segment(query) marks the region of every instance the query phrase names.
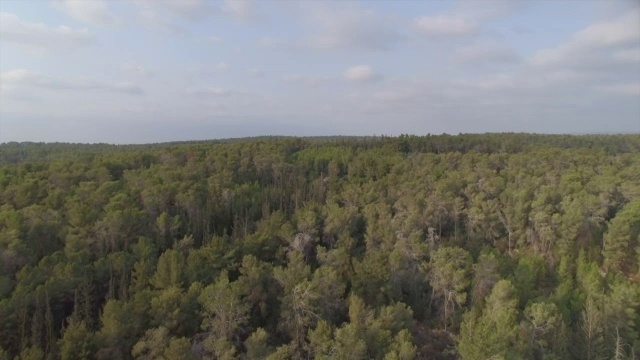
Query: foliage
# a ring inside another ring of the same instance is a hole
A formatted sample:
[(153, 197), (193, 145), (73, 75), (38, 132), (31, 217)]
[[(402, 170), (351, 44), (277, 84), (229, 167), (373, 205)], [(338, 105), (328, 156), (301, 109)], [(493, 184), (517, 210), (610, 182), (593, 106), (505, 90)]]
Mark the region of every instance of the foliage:
[(392, 137), (260, 138), (142, 145), (0, 143), (0, 359), (237, 359), (575, 359), (632, 358), (640, 353), (640, 135), (585, 136), (514, 134), (396, 136)]

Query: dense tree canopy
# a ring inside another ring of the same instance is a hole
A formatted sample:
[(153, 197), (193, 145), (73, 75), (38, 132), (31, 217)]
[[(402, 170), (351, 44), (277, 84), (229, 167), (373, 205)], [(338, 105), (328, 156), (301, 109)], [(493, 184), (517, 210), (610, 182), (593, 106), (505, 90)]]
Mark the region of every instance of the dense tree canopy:
[(632, 359), (640, 352), (640, 135), (592, 136), (488, 134), (484, 135), (308, 138), (264, 138), (129, 146), (19, 143), (0, 144), (0, 359), (414, 359)]

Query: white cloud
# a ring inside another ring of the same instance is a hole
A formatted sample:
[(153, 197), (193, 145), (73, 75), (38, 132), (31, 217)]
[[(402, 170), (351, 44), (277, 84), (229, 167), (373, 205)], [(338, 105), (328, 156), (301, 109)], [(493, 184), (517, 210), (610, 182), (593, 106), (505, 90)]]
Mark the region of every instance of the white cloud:
[(221, 37), (217, 36), (208, 36), (203, 39), (205, 42), (213, 44), (219, 44), (223, 43), (223, 39)]
[[(575, 33), (570, 40), (553, 48), (539, 50), (532, 57), (525, 68), (529, 75), (529, 82), (546, 91), (553, 87), (574, 88), (573, 92), (587, 91), (583, 89), (592, 89), (594, 98), (617, 97), (637, 96), (639, 92), (638, 84), (628, 82), (640, 78), (640, 20), (640, 9), (637, 8), (610, 20), (597, 22)], [(542, 81), (548, 81), (548, 83), (538, 83)]]
[(322, 76), (308, 76), (297, 74), (293, 74), (291, 75), (287, 75), (282, 78), (282, 81), (292, 84), (298, 84), (305, 85), (311, 87), (316, 87), (326, 81), (329, 80), (328, 77)]
[(491, 21), (504, 16), (523, 6), (520, 2), (508, 0), (485, 0), (481, 1), (458, 1), (452, 11), (431, 15), (420, 16), (413, 19), (410, 24), (410, 28), (415, 32), (426, 37), (460, 37), (475, 34), (479, 32), (483, 26)]
[(141, 65), (134, 63), (128, 62), (124, 62), (119, 65), (118, 68), (120, 70), (127, 73), (139, 76), (147, 76), (151, 75), (151, 72)]
[(69, 16), (79, 21), (96, 25), (113, 25), (117, 23), (117, 17), (107, 8), (107, 2), (102, 0), (62, 0), (60, 1), (54, 1), (54, 7), (65, 13)]
[(467, 16), (450, 14), (440, 14), (442, 15), (428, 16), (424, 16), (414, 19), (412, 26), (415, 31), (426, 36), (457, 36), (468, 35), (477, 32), (480, 26), (479, 22)]
[(637, 45), (640, 41), (640, 9), (634, 9), (612, 21), (607, 21), (594, 24), (576, 33), (574, 37), (574, 41), (578, 46), (597, 47), (608, 47), (622, 45)]
[(533, 65), (541, 66), (545, 66), (556, 65), (566, 62), (578, 54), (575, 54), (576, 50), (573, 45), (565, 45), (560, 47), (551, 49), (543, 49), (538, 51), (532, 59), (531, 61)]
[(277, 37), (265, 36), (260, 38), (257, 42), (260, 47), (262, 47), (277, 50), (290, 50), (301, 49), (303, 46), (291, 40), (281, 38)]
[(187, 89), (187, 93), (197, 97), (203, 98), (216, 97), (222, 97), (230, 95), (229, 91), (223, 88), (217, 87), (193, 87)]
[(225, 0), (221, 8), (223, 13), (237, 19), (246, 21), (249, 20), (255, 20), (259, 19), (263, 17), (263, 15), (255, 5), (259, 2), (254, 2), (247, 0)]
[(204, 79), (219, 79), (222, 73), (226, 73), (232, 66), (225, 62), (219, 62), (215, 63), (210, 63), (203, 65), (197, 66), (186, 70), (182, 73), (193, 80)]
[(634, 63), (639, 64), (640, 62), (640, 47), (636, 47), (638, 48), (627, 49), (616, 52), (612, 54), (612, 58), (617, 61), (622, 62)]
[(366, 65), (358, 65), (350, 68), (345, 71), (344, 74), (345, 79), (356, 82), (363, 82), (372, 81), (378, 79), (380, 76), (374, 72), (374, 71), (370, 66)]
[(358, 6), (341, 3), (337, 5), (330, 3), (317, 3), (313, 2), (307, 10), (307, 21), (312, 29), (311, 43), (314, 48), (321, 50), (350, 49), (379, 50), (389, 50), (405, 38), (398, 30), (398, 24), (391, 18), (378, 14), (371, 10), (365, 9)]
[(400, 91), (380, 91), (372, 94), (371, 98), (377, 101), (394, 103), (397, 102), (401, 102), (412, 98), (413, 94), (409, 92), (405, 91), (404, 92)]
[(146, 11), (154, 12), (158, 10), (162, 11), (166, 13), (192, 19), (200, 18), (214, 13), (215, 9), (205, 0), (163, 0), (159, 1), (145, 0), (136, 0), (135, 2), (138, 7)]
[(280, 50), (313, 50), (324, 51), (347, 50), (362, 50), (385, 51), (390, 50), (407, 38), (399, 31), (400, 25), (398, 19), (388, 15), (382, 15), (353, 3), (317, 2), (287, 3), (287, 10), (294, 10), (294, 16), (300, 25), (299, 37), (287, 38), (272, 36), (265, 36), (258, 39), (258, 45), (262, 47)]
[(457, 60), (464, 63), (477, 64), (499, 64), (518, 63), (521, 59), (514, 49), (495, 43), (485, 43), (463, 48), (458, 51), (456, 56)]
[(465, 88), (478, 89), (486, 91), (499, 91), (513, 89), (519, 84), (521, 86), (529, 86), (528, 82), (522, 82), (524, 81), (517, 82), (514, 75), (510, 74), (496, 74), (498, 75), (480, 77), (479, 79), (457, 81), (455, 84)]
[(228, 70), (229, 69), (229, 65), (224, 62), (220, 62), (216, 64), (215, 63), (214, 68), (215, 70), (220, 72), (224, 72)]
[[(538, 51), (532, 59), (532, 64), (538, 66), (586, 66), (594, 63), (611, 60), (611, 49), (633, 46), (629, 51), (635, 51), (640, 41), (640, 10), (636, 9), (625, 14), (613, 20), (596, 23), (574, 34), (570, 41), (557, 47)], [(628, 52), (623, 49), (621, 54), (619, 50), (613, 57), (623, 60), (628, 60)]]
[[(206, 0), (128, 0), (138, 6), (138, 21), (144, 25), (149, 27), (163, 30), (178, 34), (182, 34), (186, 32), (186, 27), (182, 27), (181, 21), (200, 21), (215, 16), (225, 17), (243, 21), (249, 21), (258, 20), (263, 18), (263, 14), (259, 9), (256, 2), (241, 0), (225, 0), (223, 3)], [(202, 40), (212, 43), (219, 43), (223, 40), (216, 36), (209, 36)], [(93, 0), (77, 0), (89, 2)]]
[(137, 6), (138, 12), (135, 22), (152, 29), (167, 31), (171, 33), (181, 35), (187, 33), (186, 29), (180, 21), (188, 21), (201, 20), (220, 12), (220, 10), (210, 4), (212, 3), (205, 0), (128, 0)]
[(0, 74), (0, 79), (5, 89), (20, 88), (42, 89), (49, 90), (86, 91), (106, 91), (115, 93), (142, 94), (143, 90), (137, 85), (127, 82), (114, 82), (86, 79), (64, 79), (51, 77), (23, 69), (16, 69)]
[(32, 92), (26, 91), (22, 91), (14, 89), (10, 89), (0, 84), (0, 95), (4, 98), (14, 100), (18, 102), (33, 104), (38, 103), (43, 103), (43, 97), (34, 95)]
[(170, 33), (177, 34), (183, 34), (186, 32), (185, 29), (171, 21), (166, 15), (164, 17), (161, 13), (151, 9), (141, 9), (138, 15), (139, 17), (138, 19), (139, 23), (148, 28), (158, 30), (166, 31)]
[(262, 77), (264, 76), (264, 72), (261, 70), (257, 68), (250, 68), (252, 69), (248, 69), (247, 72), (250, 76), (255, 78)]
[(94, 39), (87, 29), (76, 29), (66, 26), (50, 27), (41, 23), (34, 23), (22, 21), (17, 15), (5, 12), (0, 12), (0, 36), (4, 42), (17, 44), (27, 46), (40, 51), (48, 51), (65, 49), (85, 46), (93, 43)]
[(625, 129), (623, 123), (629, 123), (630, 114), (637, 114), (638, 105), (632, 106), (628, 98), (640, 90), (637, 84), (604, 88), (599, 87), (597, 81), (570, 74), (555, 73), (551, 74), (525, 66), (521, 70), (490, 76), (480, 76), (474, 79), (462, 77), (443, 80), (431, 77), (396, 79), (384, 82), (374, 87), (360, 87), (341, 102), (334, 104), (334, 109), (340, 109), (351, 118), (360, 119), (366, 118), (367, 123), (378, 131), (385, 128), (385, 121), (391, 118), (396, 119), (387, 129), (395, 132), (399, 128), (422, 132), (446, 129), (447, 132), (492, 131), (552, 131), (556, 132), (577, 131), (604, 131), (609, 125), (607, 118), (611, 104), (619, 104), (621, 117), (616, 129)]
[(640, 83), (628, 83), (624, 84), (621, 84), (605, 86), (599, 88), (605, 91), (617, 94), (633, 96), (640, 96)]

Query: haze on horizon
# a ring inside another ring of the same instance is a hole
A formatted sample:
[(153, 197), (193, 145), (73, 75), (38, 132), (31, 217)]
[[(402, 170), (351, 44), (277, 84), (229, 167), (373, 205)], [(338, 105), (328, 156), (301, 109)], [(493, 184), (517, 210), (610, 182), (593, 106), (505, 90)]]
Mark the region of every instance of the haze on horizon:
[(606, 1), (335, 1), (213, 1), (201, 0), (123, 1), (83, 0), (21, 1), (3, 0), (0, 4), (0, 142), (17, 141), (139, 143), (269, 135), (351, 135), (486, 132), (585, 133), (640, 132), (640, 2), (632, 0)]

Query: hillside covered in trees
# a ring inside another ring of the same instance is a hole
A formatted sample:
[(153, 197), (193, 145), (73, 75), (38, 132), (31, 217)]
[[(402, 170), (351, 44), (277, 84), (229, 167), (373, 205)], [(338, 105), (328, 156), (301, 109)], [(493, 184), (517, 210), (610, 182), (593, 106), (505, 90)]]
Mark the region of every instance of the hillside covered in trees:
[(512, 134), (320, 138), (268, 138), (129, 146), (20, 143), (0, 144), (0, 359), (588, 359), (631, 359), (640, 357), (640, 135), (582, 136)]

